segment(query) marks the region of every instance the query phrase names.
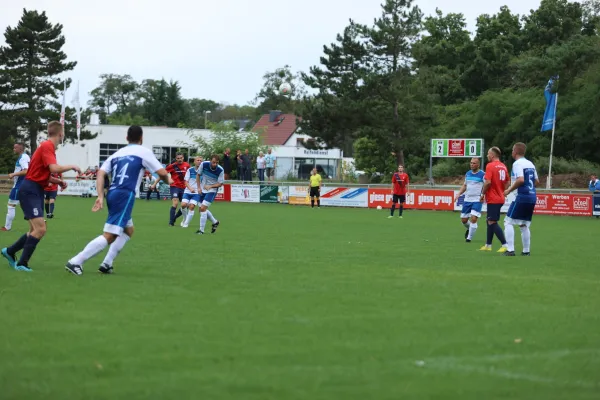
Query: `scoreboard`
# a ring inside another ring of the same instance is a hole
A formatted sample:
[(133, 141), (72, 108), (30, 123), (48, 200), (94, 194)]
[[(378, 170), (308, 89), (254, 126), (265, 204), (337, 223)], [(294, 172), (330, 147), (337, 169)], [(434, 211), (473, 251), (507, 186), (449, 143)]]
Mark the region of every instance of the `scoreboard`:
[(483, 155), (483, 139), (431, 139), (431, 157), (439, 157), (474, 158), (481, 158)]

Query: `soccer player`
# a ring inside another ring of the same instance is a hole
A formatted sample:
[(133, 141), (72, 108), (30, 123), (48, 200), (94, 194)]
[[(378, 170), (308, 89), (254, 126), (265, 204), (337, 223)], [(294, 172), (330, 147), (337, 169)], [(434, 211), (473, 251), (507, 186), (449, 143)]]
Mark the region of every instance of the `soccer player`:
[(393, 218), (393, 217), (397, 202), (399, 205), (399, 218), (402, 218), (404, 205), (406, 200), (406, 195), (409, 189), (409, 176), (404, 171), (403, 165), (399, 165), (397, 172), (394, 173), (392, 177), (392, 190), (391, 192), (393, 196), (392, 202), (391, 213), (388, 218)]
[(14, 183), (9, 195), (8, 208), (4, 227), (0, 229), (2, 231), (10, 231), (12, 227), (12, 223), (15, 217), (16, 211), (16, 207), (19, 203), (18, 195), (19, 189), (23, 182), (29, 166), (30, 158), (24, 151), (24, 145), (21, 143), (16, 143), (13, 147), (13, 152), (18, 156), (13, 173), (9, 174), (9, 178), (13, 180)]
[(213, 155), (210, 161), (203, 161), (198, 170), (198, 174), (196, 175), (197, 185), (201, 190), (200, 203), (200, 228), (195, 234), (204, 234), (205, 227), (207, 218), (211, 220), (212, 226), (211, 233), (215, 233), (220, 223), (212, 214), (208, 209), (214, 200), (218, 191), (218, 188), (222, 186), (224, 181), (224, 170), (219, 164), (219, 155)]
[(193, 219), (194, 211), (195, 206), (199, 203), (200, 195), (198, 192), (197, 181), (196, 177), (199, 167), (203, 160), (201, 156), (199, 156), (194, 158), (194, 167), (188, 169), (185, 176), (186, 188), (182, 199), (183, 219), (180, 227), (186, 228), (189, 226), (189, 222)]
[(143, 139), (143, 131), (141, 126), (129, 126), (127, 134), (127, 140), (129, 145), (117, 151), (104, 162), (97, 175), (96, 185), (98, 196), (92, 209), (93, 213), (102, 210), (104, 203), (104, 175), (112, 173), (111, 185), (107, 194), (108, 215), (104, 228), (103, 234), (94, 239), (78, 254), (69, 260), (65, 267), (68, 272), (77, 275), (82, 275), (84, 263), (111, 245), (106, 256), (99, 269), (100, 273), (109, 274), (113, 272), (113, 261), (133, 235), (134, 229), (132, 214), (136, 193), (144, 173), (144, 169), (148, 169), (152, 172), (156, 172), (164, 182), (173, 183), (168, 173), (162, 166), (156, 158), (151, 150), (141, 146)]
[[(64, 133), (61, 123), (57, 121), (53, 121), (48, 124), (48, 139), (41, 144), (32, 156), (25, 178), (19, 188), (18, 199), (26, 220), (29, 221), (30, 228), (28, 233), (23, 235), (11, 246), (1, 250), (2, 255), (8, 260), (9, 265), (16, 270), (30, 272), (29, 263), (37, 245), (46, 233), (46, 224), (44, 220), (44, 189), (50, 182), (59, 183), (56, 179), (51, 177), (51, 173), (60, 174), (71, 170), (81, 173), (80, 168), (74, 165), (61, 166), (57, 164), (55, 152), (56, 146), (64, 139)], [(18, 261), (15, 254), (23, 250)]]
[(321, 175), (317, 171), (316, 166), (311, 172), (310, 180), (309, 185), (309, 193), (311, 204), (311, 208), (314, 208), (315, 202), (315, 197), (317, 204), (317, 208), (320, 208), (320, 191), (322, 187), (322, 179)]
[[(52, 219), (54, 216), (55, 200), (57, 196), (58, 191), (59, 183), (54, 183), (50, 182), (44, 189), (44, 195), (45, 211), (47, 219)], [(64, 190), (67, 186), (66, 182), (62, 178), (62, 174), (51, 174), (51, 176), (60, 182), (61, 189)]]
[[(184, 157), (182, 153), (176, 153), (176, 162), (169, 164), (165, 170), (171, 174), (172, 182), (170, 189), (172, 201), (172, 206), (170, 210), (170, 218), (169, 225), (174, 226), (175, 222), (182, 214), (182, 210), (177, 208), (182, 200), (185, 188), (186, 188), (185, 179), (185, 175), (190, 166), (187, 162), (184, 161)], [(153, 191), (156, 187), (161, 178), (158, 178), (151, 187)]]
[(502, 229), (498, 224), (500, 217), (501, 209), (505, 201), (504, 191), (508, 188), (509, 180), (508, 171), (506, 167), (500, 160), (501, 152), (498, 147), (493, 147), (488, 150), (487, 157), (489, 162), (486, 167), (486, 171), (484, 177), (484, 184), (480, 198), (480, 202), (487, 201), (487, 235), (486, 244), (479, 249), (482, 251), (492, 251), (492, 242), (495, 234), (503, 246), (498, 251), (498, 253), (503, 253), (507, 251), (507, 243)]
[(470, 162), (470, 170), (466, 173), (464, 183), (461, 188), (456, 197), (457, 199), (465, 192), (465, 196), (461, 213), (461, 221), (466, 229), (465, 236), (466, 242), (471, 242), (478, 227), (477, 222), (481, 215), (482, 205), (480, 198), (484, 183), (484, 172), (480, 170), (480, 160), (477, 158), (472, 158)]
[(536, 190), (536, 186), (539, 185), (539, 178), (534, 164), (529, 160), (525, 158), (526, 144), (519, 142), (513, 146), (512, 152), (512, 156), (515, 160), (512, 166), (512, 173), (513, 183), (504, 193), (507, 197), (512, 191), (517, 190), (517, 195), (515, 200), (511, 204), (504, 221), (506, 234), (507, 246), (507, 252), (503, 254), (506, 256), (515, 256), (514, 247), (514, 225), (520, 226), (523, 248), (521, 256), (530, 256), (530, 239), (531, 237), (529, 228), (532, 218), (537, 199)]

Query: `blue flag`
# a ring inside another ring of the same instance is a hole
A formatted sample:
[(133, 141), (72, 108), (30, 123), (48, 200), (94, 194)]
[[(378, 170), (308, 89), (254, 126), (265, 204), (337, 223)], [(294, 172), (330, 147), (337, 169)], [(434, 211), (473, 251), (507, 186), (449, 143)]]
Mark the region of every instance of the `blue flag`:
[(546, 106), (541, 129), (542, 132), (554, 129), (553, 128), (556, 116), (556, 109), (557, 93), (553, 93), (552, 90), (556, 79), (558, 79), (558, 76), (550, 78), (545, 89), (544, 94), (546, 101)]

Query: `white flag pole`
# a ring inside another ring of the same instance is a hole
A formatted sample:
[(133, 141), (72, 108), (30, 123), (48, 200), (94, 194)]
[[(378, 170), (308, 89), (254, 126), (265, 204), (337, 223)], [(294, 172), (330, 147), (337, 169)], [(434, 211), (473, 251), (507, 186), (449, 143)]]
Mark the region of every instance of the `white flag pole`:
[(64, 130), (65, 119), (66, 103), (66, 81), (65, 79), (62, 95), (62, 104), (60, 117), (60, 121), (62, 128), (63, 126), (63, 132)]
[(79, 101), (79, 80), (77, 83), (77, 87), (72, 103), (75, 107), (76, 111), (77, 123), (77, 140), (81, 139), (80, 138), (80, 134), (81, 128), (80, 119), (81, 109)]

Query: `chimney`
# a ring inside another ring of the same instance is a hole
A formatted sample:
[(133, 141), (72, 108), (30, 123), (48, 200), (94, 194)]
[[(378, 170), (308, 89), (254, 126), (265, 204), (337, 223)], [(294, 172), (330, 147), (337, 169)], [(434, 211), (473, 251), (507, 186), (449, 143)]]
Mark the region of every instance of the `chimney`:
[(278, 110), (271, 110), (269, 114), (269, 122), (275, 122), (278, 116), (282, 114), (282, 112)]

